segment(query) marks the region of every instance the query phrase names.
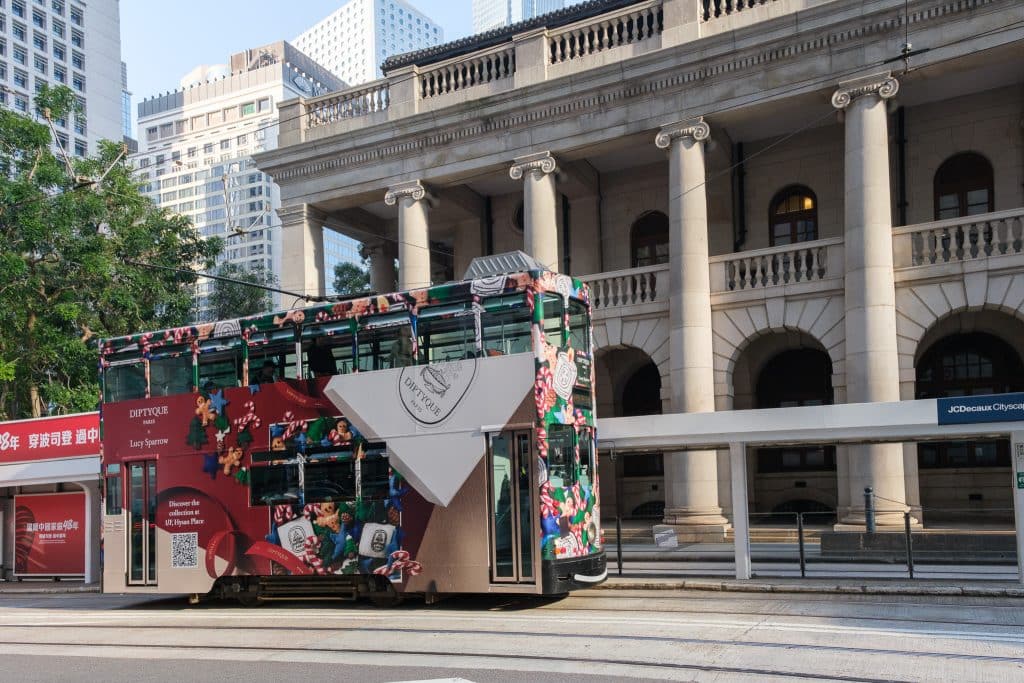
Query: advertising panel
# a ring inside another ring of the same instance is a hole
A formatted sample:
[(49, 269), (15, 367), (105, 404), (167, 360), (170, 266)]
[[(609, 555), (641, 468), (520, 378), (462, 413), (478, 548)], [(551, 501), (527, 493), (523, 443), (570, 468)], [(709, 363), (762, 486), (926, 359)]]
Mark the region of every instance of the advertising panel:
[(15, 576), (79, 576), (85, 574), (86, 520), (87, 513), (84, 492), (68, 492), (64, 493), (26, 494), (14, 496), (15, 522)]
[(97, 455), (100, 447), (99, 420), (97, 412), (0, 423), (0, 464)]
[(965, 424), (1024, 420), (1024, 393), (1007, 393), (1005, 394), (943, 398), (937, 399), (937, 421), (938, 425), (955, 424)]

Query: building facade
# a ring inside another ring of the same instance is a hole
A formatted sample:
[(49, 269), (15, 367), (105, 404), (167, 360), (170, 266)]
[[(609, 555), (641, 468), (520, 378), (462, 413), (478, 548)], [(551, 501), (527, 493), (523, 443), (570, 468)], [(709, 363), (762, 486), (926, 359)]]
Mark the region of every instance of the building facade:
[(121, 62), (119, 0), (90, 0), (86, 2), (71, 0), (6, 0), (0, 3), (0, 104), (23, 114), (35, 116), (34, 95), (45, 85), (52, 87), (62, 85), (72, 88), (78, 98), (81, 109), (77, 114), (54, 121), (57, 140), (69, 155), (82, 156), (95, 153), (100, 140), (121, 141), (121, 84), (117, 76)]
[[(183, 89), (144, 100), (138, 106), (138, 135), (140, 151), (130, 158), (146, 194), (158, 205), (190, 218), (203, 236), (221, 236), (227, 245), (218, 262), (238, 264), (250, 270), (262, 269), (278, 275), (281, 265), (281, 237), (275, 210), (280, 206), (278, 187), (252, 161), (253, 154), (276, 147), (278, 135), (278, 103), (299, 96), (313, 96), (341, 88), (341, 81), (289, 44), (283, 41), (231, 55), (230, 64), (197, 68), (183, 80)], [(212, 281), (202, 280), (198, 283), (197, 304), (199, 320), (208, 318)], [(275, 295), (274, 305), (281, 305), (279, 295)]]
[[(374, 288), (422, 286), (452, 273), (436, 267), (449, 254), (457, 276), (475, 255), (523, 249), (550, 267), (584, 277), (592, 286), (599, 416), (860, 402), (1019, 391), (1024, 377), (1024, 109), (1024, 4), (1010, 0), (606, 0), (556, 12), (527, 26), (388, 61), (386, 79), (374, 87), (283, 104), (281, 147), (258, 158), (281, 186), (287, 253), (283, 281), (289, 287), (323, 289), (322, 252), (314, 226), (352, 224), (379, 237), (368, 241)], [(905, 510), (918, 522), (1007, 516), (1011, 498), (1008, 443), (981, 442), (767, 449), (748, 455), (752, 512), (819, 511), (843, 524), (864, 524), (863, 489), (871, 485), (880, 503), (879, 524), (902, 524)], [(604, 510), (660, 518), (681, 528), (722, 535), (731, 517), (728, 455), (711, 451), (634, 456), (603, 464)]]
[(442, 27), (404, 0), (350, 0), (346, 4), (291, 41), (295, 46), (348, 84), (355, 85), (381, 78), (380, 66), (389, 56), (423, 49), (440, 44), (444, 39)]
[(577, 4), (580, 0), (523, 0), (472, 0), (473, 30), (477, 33), (482, 33), (493, 29), (507, 26), (561, 9), (567, 5)]

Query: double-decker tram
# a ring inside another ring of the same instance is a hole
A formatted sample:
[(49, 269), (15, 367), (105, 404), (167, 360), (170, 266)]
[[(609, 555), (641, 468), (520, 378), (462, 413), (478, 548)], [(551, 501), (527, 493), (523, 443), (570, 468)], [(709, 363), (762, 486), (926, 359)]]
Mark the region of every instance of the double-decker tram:
[(251, 317), (103, 340), (101, 344), (104, 592), (234, 596), (242, 601), (305, 596), (390, 600), (402, 594), (505, 593), (556, 595), (606, 578), (595, 448), (594, 389), (589, 294), (583, 282), (541, 269), (507, 273), (498, 271), (458, 282)]

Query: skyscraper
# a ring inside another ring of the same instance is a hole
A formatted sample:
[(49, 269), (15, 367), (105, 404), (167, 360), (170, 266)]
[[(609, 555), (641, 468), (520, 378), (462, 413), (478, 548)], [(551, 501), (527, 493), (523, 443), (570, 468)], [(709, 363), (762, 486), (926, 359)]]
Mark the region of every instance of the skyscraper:
[(581, 0), (473, 0), (472, 5), (474, 32), (479, 33), (492, 29), (513, 24), (575, 4)]
[[(218, 263), (234, 263), (250, 269), (262, 268), (273, 273), (279, 272), (281, 238), (276, 209), (280, 207), (280, 194), (272, 179), (255, 168), (251, 155), (277, 146), (279, 102), (301, 96), (313, 96), (344, 87), (344, 83), (287, 42), (281, 41), (232, 55), (228, 65), (199, 66), (183, 78), (180, 90), (146, 99), (138, 105), (138, 137), (141, 151), (130, 158), (146, 193), (158, 205), (190, 218), (203, 236), (222, 236), (226, 245)], [(209, 318), (208, 300), (212, 282), (200, 280), (197, 295), (198, 319)], [(275, 295), (274, 306), (281, 306), (279, 295)]]
[(355, 85), (381, 77), (380, 65), (390, 55), (414, 51), (439, 44), (444, 40), (443, 31), (435, 22), (403, 0), (351, 0), (293, 40), (294, 45), (350, 85)]
[(100, 139), (122, 141), (121, 118), (122, 88), (118, 77), (121, 61), (119, 0), (46, 0), (8, 0), (0, 3), (0, 104), (26, 115), (35, 115), (34, 96), (43, 86), (67, 85), (77, 94), (82, 110), (77, 114), (54, 122), (57, 140), (69, 154), (80, 156), (95, 152)]

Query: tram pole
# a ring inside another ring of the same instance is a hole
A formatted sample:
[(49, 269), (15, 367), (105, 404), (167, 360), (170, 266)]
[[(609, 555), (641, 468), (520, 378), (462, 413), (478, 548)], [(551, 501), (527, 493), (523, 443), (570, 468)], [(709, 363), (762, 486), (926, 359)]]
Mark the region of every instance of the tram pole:
[(1018, 564), (1018, 580), (1024, 586), (1024, 432), (1011, 432), (1011, 449), (1013, 464), (1011, 468), (1011, 475), (1014, 479), (1012, 484), (1014, 493), (1013, 497), (1014, 505), (1016, 543)]
[(752, 574), (751, 567), (748, 509), (746, 458), (746, 444), (741, 442), (735, 442), (729, 444), (730, 452), (730, 466), (734, 535), (735, 575), (737, 579), (745, 580), (750, 579)]

